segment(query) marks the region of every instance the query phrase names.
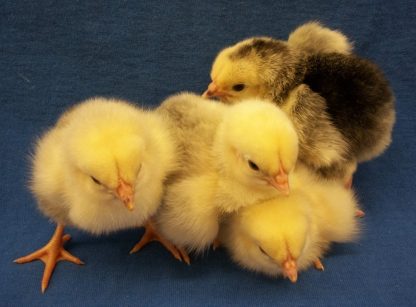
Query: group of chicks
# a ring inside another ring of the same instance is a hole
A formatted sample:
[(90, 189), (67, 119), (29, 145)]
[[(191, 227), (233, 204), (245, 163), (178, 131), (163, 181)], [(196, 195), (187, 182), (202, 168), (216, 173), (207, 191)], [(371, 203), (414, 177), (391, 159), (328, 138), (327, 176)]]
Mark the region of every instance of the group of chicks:
[(190, 263), (189, 252), (201, 252), (213, 246), (224, 246), (236, 262), (246, 268), (274, 276), (281, 275), (296, 283), (299, 272), (311, 266), (323, 270), (321, 259), (332, 242), (345, 242), (353, 240), (359, 232), (357, 217), (363, 215), (351, 188), (353, 175), (358, 163), (379, 156), (390, 143), (395, 117), (393, 94), (381, 71), (371, 62), (352, 54), (352, 45), (342, 33), (325, 27), (314, 21), (298, 27), (285, 42), (267, 37), (250, 38), (222, 50), (214, 61), (211, 74), (212, 81), (202, 96), (190, 93), (181, 93), (168, 98), (155, 110), (145, 110), (125, 101), (97, 97), (78, 104), (62, 115), (56, 124), (39, 139), (33, 155), (31, 189), (37, 200), (40, 210), (58, 225), (48, 245), (14, 262), (23, 263), (39, 259), (46, 263), (41, 287), (44, 292), (57, 262), (61, 260), (82, 264), (81, 260), (65, 250), (63, 246), (71, 237), (63, 232), (66, 225), (81, 229), (97, 235), (128, 228), (145, 226), (145, 234), (130, 252), (135, 252), (151, 241), (158, 240), (179, 260)]

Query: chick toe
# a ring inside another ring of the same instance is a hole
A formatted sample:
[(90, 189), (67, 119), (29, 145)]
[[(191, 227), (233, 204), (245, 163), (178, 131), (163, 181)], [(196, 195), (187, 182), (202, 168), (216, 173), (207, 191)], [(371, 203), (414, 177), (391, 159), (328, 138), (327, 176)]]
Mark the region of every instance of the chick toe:
[(355, 216), (359, 218), (363, 218), (365, 216), (365, 212), (364, 211), (360, 209), (356, 209), (355, 214)]
[(314, 262), (314, 266), (317, 270), (324, 271), (324, 267), (320, 259), (318, 257)]
[(218, 238), (218, 237), (216, 238), (215, 239), (212, 244), (212, 248), (214, 251), (220, 247), (221, 247), (221, 242)]
[(131, 249), (130, 254), (136, 253), (149, 243), (153, 241), (157, 241), (161, 243), (173, 256), (173, 257), (182, 262), (183, 261), (188, 264), (190, 264), (190, 260), (188, 255), (185, 250), (179, 248), (174, 245), (169, 241), (159, 234), (153, 225), (154, 224), (150, 221), (145, 224), (145, 233), (137, 244)]
[(41, 290), (43, 294), (45, 292), (57, 262), (63, 260), (65, 260), (79, 265), (84, 264), (80, 259), (74, 256), (64, 249), (63, 244), (70, 240), (71, 236), (67, 234), (63, 235), (64, 226), (58, 225), (51, 239), (45, 246), (30, 254), (19, 258), (13, 261), (16, 263), (22, 264), (36, 260), (41, 260), (45, 265), (45, 267), (41, 283)]

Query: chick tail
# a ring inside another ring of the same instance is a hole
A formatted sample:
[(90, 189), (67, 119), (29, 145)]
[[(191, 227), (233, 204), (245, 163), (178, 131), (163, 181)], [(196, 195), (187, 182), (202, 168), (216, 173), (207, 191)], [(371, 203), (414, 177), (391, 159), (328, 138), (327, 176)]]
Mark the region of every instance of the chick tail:
[(45, 246), (30, 254), (26, 256), (14, 260), (15, 263), (21, 264), (29, 262), (36, 260), (41, 260), (45, 265), (44, 273), (42, 279), (41, 286), (41, 290), (43, 294), (46, 290), (57, 262), (63, 260), (64, 260), (78, 264), (84, 264), (80, 259), (74, 256), (64, 249), (63, 245), (72, 237), (68, 234), (63, 235), (64, 225), (58, 224), (54, 234), (50, 240)]
[(295, 29), (289, 36), (288, 43), (291, 47), (305, 51), (309, 53), (326, 53), (335, 52), (345, 54), (351, 54), (353, 47), (353, 45), (344, 34), (339, 31), (322, 26), (319, 22), (313, 21), (302, 25)]
[(158, 241), (172, 254), (174, 258), (180, 261), (184, 261), (188, 265), (190, 264), (190, 260), (189, 256), (185, 250), (181, 248), (177, 247), (158, 233), (151, 220), (149, 220), (145, 226), (145, 233), (137, 244), (131, 249), (130, 254), (136, 253), (149, 243), (153, 241)]

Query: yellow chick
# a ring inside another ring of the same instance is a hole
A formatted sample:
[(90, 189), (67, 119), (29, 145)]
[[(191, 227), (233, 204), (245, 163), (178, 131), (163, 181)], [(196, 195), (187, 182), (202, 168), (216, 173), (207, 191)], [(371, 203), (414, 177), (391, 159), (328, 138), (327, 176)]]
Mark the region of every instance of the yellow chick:
[(282, 194), (287, 195), (290, 189), (290, 174), (296, 162), (298, 147), (297, 135), (288, 117), (278, 108), (267, 102), (255, 99), (245, 101), (240, 104), (228, 106), (213, 102), (191, 94), (182, 94), (166, 100), (161, 106), (158, 111), (170, 118), (170, 124), (182, 150), (182, 156), (178, 172), (169, 179), (162, 206), (158, 212), (157, 219), (158, 228), (162, 234), (176, 245), (192, 251), (201, 251), (210, 246), (218, 234), (219, 221), (224, 213), (233, 212), (242, 207)]
[(352, 191), (344, 188), (340, 182), (330, 181), (321, 181), (315, 178), (305, 170), (297, 170), (293, 174), (293, 188), (291, 194), (285, 197), (281, 196), (246, 207), (231, 215), (223, 222), (219, 237), (220, 241), (227, 249), (235, 262), (247, 269), (273, 276), (281, 275), (296, 283), (298, 276), (298, 272), (304, 270), (313, 265), (318, 269), (323, 270), (324, 268), (320, 260), (329, 247), (331, 242), (348, 242), (354, 240), (359, 232), (359, 227), (355, 214), (357, 204)]
[(295, 29), (289, 36), (287, 41), (290, 46), (309, 53), (315, 53), (322, 52), (326, 53), (335, 52), (345, 54), (350, 54), (353, 48), (353, 44), (349, 40), (342, 32), (325, 27), (320, 23), (316, 21), (312, 21), (304, 24)]
[[(244, 40), (222, 50), (217, 56), (212, 66), (211, 75), (212, 81), (203, 95), (205, 98), (216, 97), (226, 103), (235, 103), (246, 99), (255, 97), (272, 101), (286, 112), (292, 120), (299, 135), (300, 151), (298, 159), (326, 178), (343, 178), (345, 186), (350, 186), (357, 163), (369, 160), (378, 156), (387, 148), (391, 141), (392, 128), (395, 120), (394, 96), (388, 82), (379, 68), (372, 62), (349, 53), (347, 39), (340, 33), (313, 23), (302, 26), (294, 32), (288, 42), (266, 37), (255, 37)], [(323, 45), (320, 40), (328, 42)]]
[[(18, 264), (40, 259), (46, 264), (42, 282), (42, 293), (46, 289), (57, 261), (66, 260), (79, 264), (83, 263), (64, 249), (63, 245), (71, 236), (62, 234), (66, 224), (97, 235), (122, 229), (143, 226), (156, 211), (162, 198), (163, 186), (166, 177), (175, 167), (175, 144), (162, 117), (154, 112), (144, 111), (124, 101), (102, 98), (94, 98), (81, 103), (62, 115), (58, 122), (38, 140), (33, 157), (31, 182), (30, 187), (38, 203), (38, 207), (43, 214), (58, 224), (56, 231), (49, 243), (44, 247), (29, 255), (15, 260)], [(152, 224), (148, 223), (144, 240), (158, 236), (149, 234), (152, 230)], [(167, 241), (166, 247), (178, 257), (178, 251)]]

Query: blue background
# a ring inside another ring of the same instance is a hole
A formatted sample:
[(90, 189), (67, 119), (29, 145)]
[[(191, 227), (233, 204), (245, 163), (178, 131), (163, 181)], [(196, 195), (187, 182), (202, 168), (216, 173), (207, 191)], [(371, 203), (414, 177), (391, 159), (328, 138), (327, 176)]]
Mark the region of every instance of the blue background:
[[(225, 305), (252, 306), (371, 305), (375, 306), (412, 305), (416, 299), (415, 222), (415, 128), (416, 6), (414, 1), (311, 1), (307, 0), (279, 1), (132, 1), (1, 1), (0, 8), (0, 190), (1, 222), (0, 267), (0, 305), (71, 305), (216, 306)], [(209, 82), (210, 66), (216, 54), (221, 48), (253, 35), (267, 35), (283, 39), (297, 26), (309, 20), (319, 20), (330, 27), (340, 29), (355, 42), (355, 52), (379, 64), (390, 81), (397, 97), (397, 118), (392, 145), (384, 155), (359, 167), (354, 184), (366, 214), (363, 235), (357, 243), (335, 246), (324, 260), (326, 269), (323, 273), (312, 269), (302, 273), (296, 285), (286, 280), (274, 279), (244, 271), (232, 263), (222, 249), (194, 259), (190, 267), (176, 261), (158, 243), (151, 244), (138, 254), (128, 255), (129, 250), (141, 235), (141, 230), (131, 230), (97, 238), (71, 228), (66, 229), (73, 237), (66, 248), (87, 263), (84, 267), (65, 262), (59, 263), (46, 293), (42, 295), (39, 288), (44, 265), (40, 261), (20, 266), (11, 261), (42, 246), (50, 237), (55, 227), (37, 211), (35, 202), (27, 189), (28, 169), (28, 156), (37, 137), (70, 105), (92, 96), (101, 95), (123, 98), (147, 106), (156, 106), (168, 95), (184, 90), (202, 92)]]

